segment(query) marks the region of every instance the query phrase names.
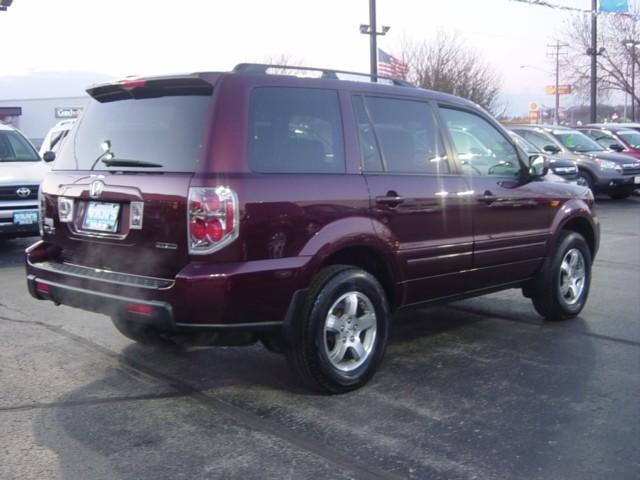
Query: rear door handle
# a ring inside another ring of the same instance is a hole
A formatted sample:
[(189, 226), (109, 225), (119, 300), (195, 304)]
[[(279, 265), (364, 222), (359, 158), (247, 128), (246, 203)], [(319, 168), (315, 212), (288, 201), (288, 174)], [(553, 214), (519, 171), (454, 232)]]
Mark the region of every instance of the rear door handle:
[(398, 205), (404, 202), (404, 198), (400, 196), (377, 196), (375, 200), (376, 200), (376, 203), (385, 205), (394, 206)]
[(494, 195), (489, 191), (485, 191), (483, 195), (477, 198), (478, 202), (489, 204), (490, 204), (498, 200), (498, 197)]

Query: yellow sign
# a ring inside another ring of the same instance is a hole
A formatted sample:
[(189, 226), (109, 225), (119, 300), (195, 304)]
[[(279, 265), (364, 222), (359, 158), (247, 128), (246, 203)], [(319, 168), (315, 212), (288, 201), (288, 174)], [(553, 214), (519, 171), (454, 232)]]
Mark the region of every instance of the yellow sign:
[[(558, 85), (558, 94), (560, 95), (564, 95), (571, 94), (571, 85), (566, 84), (568, 85)], [(556, 89), (555, 85), (548, 85), (545, 90), (547, 95), (555, 95), (556, 93)]]

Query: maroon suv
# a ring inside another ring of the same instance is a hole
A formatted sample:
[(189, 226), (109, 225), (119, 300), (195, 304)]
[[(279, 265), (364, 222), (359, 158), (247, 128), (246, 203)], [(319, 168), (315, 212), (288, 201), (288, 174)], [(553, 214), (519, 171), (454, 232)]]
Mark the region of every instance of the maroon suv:
[(416, 88), (398, 81), (333, 71), (297, 68), (291, 76), (267, 66), (242, 64), (231, 72), (126, 80), (87, 89), (92, 98), (41, 188), (42, 239), (26, 251), (28, 287), (35, 298), (107, 314), (121, 333), (140, 343), (239, 345), (262, 341), (268, 349), (285, 353), (295, 371), (309, 386), (334, 393), (358, 388), (370, 378), (384, 355), (392, 311), (519, 287), (546, 319), (574, 318), (583, 308), (589, 291), (591, 266), (599, 244), (599, 225), (593, 213), (593, 196), (587, 188), (544, 180), (549, 165), (542, 157), (528, 158), (496, 121), (468, 100)]

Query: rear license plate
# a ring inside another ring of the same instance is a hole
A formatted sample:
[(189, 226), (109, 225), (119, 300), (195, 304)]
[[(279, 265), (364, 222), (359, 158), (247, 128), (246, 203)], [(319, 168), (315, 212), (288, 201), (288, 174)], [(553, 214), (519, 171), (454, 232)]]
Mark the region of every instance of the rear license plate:
[(634, 184), (640, 184), (640, 176), (635, 176), (634, 179)]
[(118, 224), (119, 204), (113, 203), (90, 202), (85, 215), (83, 223), (83, 228), (85, 229), (104, 232), (115, 232)]
[(38, 223), (38, 210), (32, 210), (34, 211), (29, 210), (29, 211), (14, 212), (13, 217), (13, 224), (20, 225), (30, 225)]

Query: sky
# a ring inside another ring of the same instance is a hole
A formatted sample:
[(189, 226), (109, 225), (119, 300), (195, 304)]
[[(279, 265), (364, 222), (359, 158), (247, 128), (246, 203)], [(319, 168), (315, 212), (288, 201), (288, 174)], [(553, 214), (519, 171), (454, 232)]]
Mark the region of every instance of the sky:
[[(305, 65), (367, 72), (369, 68), (369, 37), (359, 33), (359, 25), (368, 23), (368, 0), (93, 0), (15, 0), (7, 12), (0, 12), (0, 37), (3, 45), (0, 66), (0, 99), (81, 94), (81, 84), (127, 76), (213, 70), (230, 70), (236, 63), (261, 61), (283, 54)], [(567, 15), (580, 15), (507, 0), (377, 0), (378, 24), (392, 27), (387, 35), (379, 38), (379, 47), (398, 55), (403, 40), (419, 41), (431, 39), (439, 31), (458, 34), (462, 40), (493, 66), (502, 79), (503, 100), (511, 113), (526, 112), (529, 100), (551, 106), (554, 98), (545, 95), (544, 86), (553, 82), (552, 64), (547, 55), (547, 45), (560, 36)], [(558, 3), (588, 9), (590, 0), (554, 0)], [(47, 78), (47, 82), (32, 81), (38, 78)]]

